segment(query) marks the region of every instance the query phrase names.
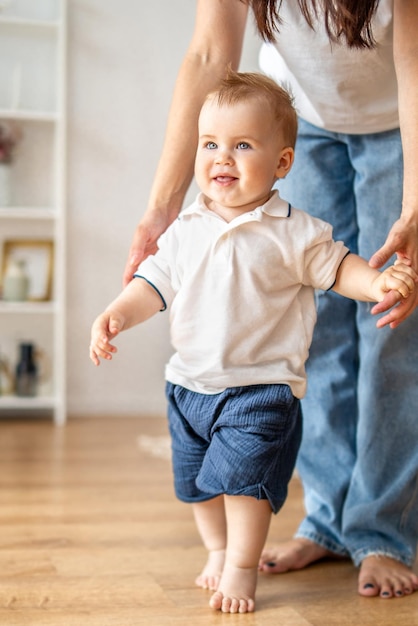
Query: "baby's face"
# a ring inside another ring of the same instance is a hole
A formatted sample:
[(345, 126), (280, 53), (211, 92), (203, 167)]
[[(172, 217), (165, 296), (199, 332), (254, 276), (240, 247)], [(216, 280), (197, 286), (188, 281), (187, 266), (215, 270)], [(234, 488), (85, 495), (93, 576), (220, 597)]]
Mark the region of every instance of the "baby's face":
[(219, 105), (217, 101), (210, 99), (203, 106), (199, 120), (199, 141), (195, 164), (195, 174), (198, 185), (205, 196), (217, 205), (234, 209), (239, 209), (240, 213), (250, 211), (266, 202), (270, 196), (272, 187), (276, 179), (281, 177), (282, 155), (284, 144), (282, 133), (278, 131), (277, 124), (273, 119), (267, 105), (255, 98), (237, 103)]

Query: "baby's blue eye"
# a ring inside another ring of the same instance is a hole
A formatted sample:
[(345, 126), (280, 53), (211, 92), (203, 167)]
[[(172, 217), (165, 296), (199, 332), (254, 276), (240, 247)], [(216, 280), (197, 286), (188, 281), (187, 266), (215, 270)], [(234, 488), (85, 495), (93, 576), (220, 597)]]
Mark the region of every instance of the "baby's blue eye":
[(237, 148), (241, 150), (244, 150), (249, 149), (252, 147), (246, 142), (240, 142), (237, 144)]
[(213, 150), (217, 148), (217, 144), (214, 142), (209, 142), (206, 144), (206, 148), (210, 150)]

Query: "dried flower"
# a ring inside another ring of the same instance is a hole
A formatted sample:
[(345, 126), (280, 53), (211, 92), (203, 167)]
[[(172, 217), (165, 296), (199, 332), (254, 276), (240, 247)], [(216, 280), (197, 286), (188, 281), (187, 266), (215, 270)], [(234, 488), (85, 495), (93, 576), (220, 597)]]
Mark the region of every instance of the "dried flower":
[(11, 122), (0, 121), (0, 163), (11, 163), (13, 159), (14, 151), (21, 137), (21, 129), (16, 123), (9, 121)]

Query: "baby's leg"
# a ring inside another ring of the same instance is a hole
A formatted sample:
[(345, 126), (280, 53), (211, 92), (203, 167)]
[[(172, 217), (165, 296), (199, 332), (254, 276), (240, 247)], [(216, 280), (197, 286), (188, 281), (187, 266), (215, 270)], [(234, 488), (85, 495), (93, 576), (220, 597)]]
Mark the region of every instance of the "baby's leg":
[(259, 559), (267, 536), (271, 517), (271, 508), (268, 500), (260, 500), (247, 496), (224, 496), (228, 535), (224, 567), (217, 591), (213, 594), (210, 600), (210, 607), (229, 613), (243, 613), (255, 611), (255, 594), (257, 579)]
[(226, 521), (224, 503), (224, 496), (219, 496), (210, 500), (193, 504), (193, 510), (196, 523), (199, 533), (205, 546), (208, 551), (208, 558), (205, 567), (195, 580), (195, 584), (205, 589), (216, 590), (218, 586), (224, 566), (226, 542)]

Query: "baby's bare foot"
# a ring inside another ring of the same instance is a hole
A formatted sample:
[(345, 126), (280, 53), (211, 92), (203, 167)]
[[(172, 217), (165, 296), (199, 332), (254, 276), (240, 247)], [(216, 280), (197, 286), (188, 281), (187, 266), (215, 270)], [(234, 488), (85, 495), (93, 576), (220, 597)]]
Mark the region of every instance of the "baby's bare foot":
[(360, 570), (358, 591), (360, 595), (371, 597), (376, 596), (383, 598), (399, 598), (412, 593), (418, 590), (418, 576), (409, 568), (400, 562), (388, 557), (377, 555), (372, 555), (363, 559)]
[(325, 557), (336, 557), (336, 555), (317, 544), (304, 538), (296, 538), (274, 547), (264, 550), (261, 557), (259, 565), (259, 570), (267, 573), (283, 573), (288, 571), (301, 569)]
[(225, 550), (214, 550), (208, 552), (208, 558), (205, 567), (195, 580), (196, 585), (204, 589), (208, 589), (213, 591), (217, 590), (224, 566), (225, 556)]
[(227, 613), (242, 613), (253, 612), (255, 608), (255, 592), (257, 580), (257, 568), (241, 568), (226, 564), (224, 568), (218, 589), (212, 596), (209, 603), (212, 608)]

